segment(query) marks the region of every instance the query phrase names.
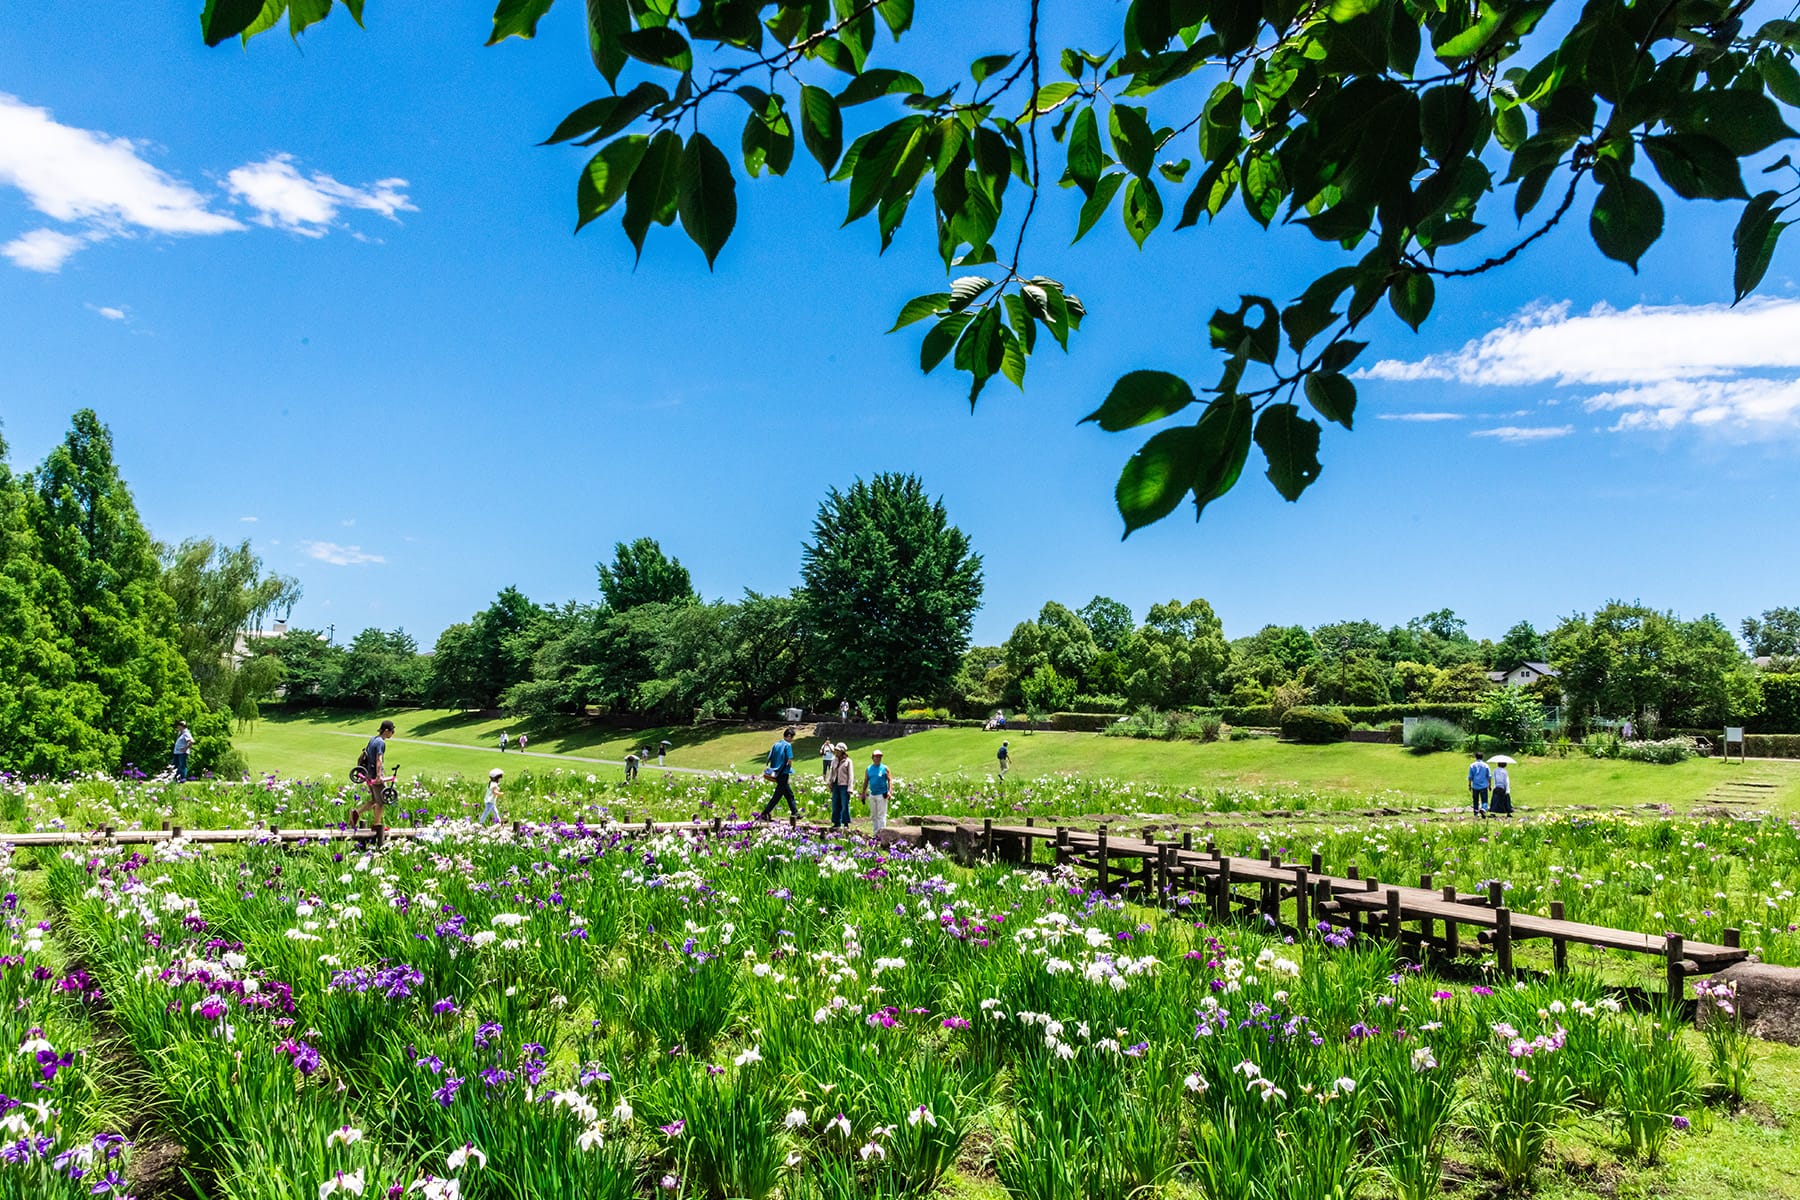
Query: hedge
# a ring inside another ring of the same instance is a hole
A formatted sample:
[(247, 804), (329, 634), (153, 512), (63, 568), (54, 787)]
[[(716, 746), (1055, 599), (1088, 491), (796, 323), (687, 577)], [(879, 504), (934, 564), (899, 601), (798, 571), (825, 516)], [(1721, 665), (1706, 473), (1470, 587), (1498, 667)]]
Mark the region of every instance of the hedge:
[[(1432, 717), (1464, 725), (1471, 724), (1478, 705), (1471, 703), (1409, 703), (1384, 705), (1335, 707), (1353, 724), (1384, 726), (1408, 717)], [(1260, 707), (1227, 707), (1217, 710), (1225, 724), (1236, 726), (1273, 726), (1281, 724), (1270, 708)]]
[(1800, 734), (1759, 734), (1745, 733), (1745, 754), (1755, 757), (1800, 758)]
[(1351, 734), (1350, 722), (1343, 712), (1335, 709), (1301, 706), (1289, 710), (1283, 715), (1281, 723), (1282, 736), (1291, 741), (1318, 744), (1344, 740)]
[(1759, 676), (1763, 700), (1763, 709), (1759, 717), (1747, 724), (1758, 733), (1785, 734), (1800, 734), (1800, 674), (1766, 673)]
[(1059, 712), (1050, 715), (1049, 727), (1054, 730), (1078, 732), (1099, 732), (1119, 719), (1119, 714), (1074, 712)]

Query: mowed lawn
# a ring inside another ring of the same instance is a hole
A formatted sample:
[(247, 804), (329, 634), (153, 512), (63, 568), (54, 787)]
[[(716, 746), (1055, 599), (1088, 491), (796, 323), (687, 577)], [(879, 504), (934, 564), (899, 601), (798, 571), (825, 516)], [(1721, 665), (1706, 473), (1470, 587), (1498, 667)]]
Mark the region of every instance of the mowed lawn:
[[(558, 765), (608, 778), (629, 749), (670, 741), (669, 766), (755, 773), (776, 733), (766, 730), (677, 727), (622, 732), (586, 724), (509, 722), (451, 710), (408, 709), (382, 713), (311, 712), (267, 717), (237, 739), (253, 770), (291, 777), (345, 776), (383, 717), (394, 720), (398, 731), (387, 757), (406, 775), (470, 775), (500, 764), (514, 771)], [(1266, 739), (1212, 743), (1142, 741), (1089, 734), (1007, 732), (1013, 759), (1010, 780), (1069, 773), (1176, 788), (1230, 788), (1363, 796), (1397, 805), (1452, 805), (1464, 800), (1465, 755), (1413, 755), (1398, 747), (1355, 743), (1305, 747)], [(1696, 759), (1673, 767), (1572, 757), (1524, 760), (1512, 769), (1516, 803), (1532, 808), (1659, 803), (1680, 808), (1708, 800), (1723, 783), (1764, 782), (1774, 786), (1756, 796), (1755, 806), (1800, 812), (1800, 762), (1753, 762), (1743, 765)], [(1000, 736), (973, 729), (940, 729), (882, 742), (886, 761), (901, 779), (960, 773), (979, 778), (994, 771)], [(500, 730), (529, 733), (531, 757), (498, 753)], [(818, 739), (801, 738), (795, 754), (803, 770), (817, 763)], [(851, 747), (859, 764), (874, 743), (857, 741)]]

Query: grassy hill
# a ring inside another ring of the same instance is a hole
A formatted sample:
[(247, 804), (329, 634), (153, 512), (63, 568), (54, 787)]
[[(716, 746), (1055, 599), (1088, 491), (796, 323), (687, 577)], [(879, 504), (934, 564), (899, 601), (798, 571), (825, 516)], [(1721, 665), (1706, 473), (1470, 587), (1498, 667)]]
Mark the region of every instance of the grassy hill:
[[(454, 710), (405, 709), (385, 713), (317, 711), (267, 717), (236, 739), (254, 770), (292, 777), (345, 776), (382, 717), (394, 720), (398, 730), (388, 761), (408, 775), (470, 775), (500, 764), (515, 769), (559, 765), (604, 777), (618, 772), (627, 749), (671, 741), (670, 767), (755, 773), (775, 734), (766, 730), (678, 727), (621, 732), (583, 723), (530, 723), (487, 718)], [(1450, 805), (1464, 801), (1464, 756), (1449, 754), (1415, 756), (1398, 747), (1355, 743), (1306, 747), (1263, 739), (1220, 743), (1158, 742), (1048, 731), (1006, 734), (1013, 756), (1012, 781), (1067, 772), (1173, 788), (1230, 788), (1364, 796), (1376, 803)], [(1722, 782), (1751, 780), (1773, 784), (1765, 804), (1783, 811), (1800, 811), (1800, 763), (1753, 762), (1744, 766), (1697, 759), (1674, 767), (1574, 758), (1527, 759), (1513, 769), (1515, 801), (1525, 806), (1668, 804), (1680, 808), (1704, 801)], [(883, 742), (886, 761), (902, 779), (960, 773), (978, 777), (993, 771), (1000, 736), (971, 729), (941, 729)], [(529, 733), (531, 758), (497, 752), (501, 730)], [(801, 738), (796, 747), (802, 770), (817, 770), (818, 739)], [(862, 763), (872, 743), (853, 743), (854, 756)]]

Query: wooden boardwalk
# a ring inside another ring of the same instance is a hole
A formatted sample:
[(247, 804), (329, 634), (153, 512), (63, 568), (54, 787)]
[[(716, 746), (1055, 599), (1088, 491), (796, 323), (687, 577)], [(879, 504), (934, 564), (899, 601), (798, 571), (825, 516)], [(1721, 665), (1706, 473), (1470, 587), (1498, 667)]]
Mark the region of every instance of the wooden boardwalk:
[(1555, 970), (1566, 971), (1568, 946), (1583, 945), (1662, 958), (1670, 997), (1682, 998), (1687, 976), (1710, 973), (1748, 957), (1735, 929), (1726, 929), (1724, 945), (1693, 941), (1679, 934), (1650, 934), (1566, 920), (1561, 902), (1552, 902), (1550, 915), (1515, 913), (1505, 903), (1501, 884), (1493, 882), (1485, 894), (1433, 888), (1430, 875), (1414, 886), (1363, 878), (1354, 865), (1343, 876), (1327, 873), (1317, 853), (1305, 864), (1283, 863), (1279, 857), (1252, 858), (1220, 854), (1212, 843), (1196, 849), (1190, 832), (1180, 841), (1158, 841), (1148, 828), (1143, 837), (1117, 836), (1104, 826), (1097, 833), (1052, 826), (1001, 824), (988, 820), (978, 827), (949, 822), (889, 827), (888, 836), (941, 846), (963, 857), (983, 856), (1025, 864), (1040, 862), (1039, 843), (1048, 843), (1052, 863), (1092, 871), (1099, 889), (1156, 903), (1197, 902), (1220, 919), (1235, 917), (1264, 921), (1302, 936), (1312, 933), (1315, 921), (1337, 919), (1355, 931), (1392, 938), (1414, 957), (1455, 958), (1463, 949), (1462, 930), (1472, 930), (1474, 946), (1488, 945), (1502, 974), (1512, 973), (1514, 944), (1527, 939), (1550, 940)]
[[(1694, 941), (1677, 934), (1649, 934), (1566, 920), (1559, 901), (1548, 915), (1514, 913), (1505, 903), (1500, 883), (1491, 883), (1485, 894), (1433, 888), (1429, 875), (1413, 886), (1362, 877), (1353, 864), (1343, 876), (1326, 873), (1317, 853), (1305, 864), (1284, 863), (1274, 854), (1261, 858), (1222, 855), (1212, 844), (1196, 849), (1190, 832), (1179, 841), (1158, 841), (1149, 829), (1139, 838), (1032, 823), (1023, 824), (936, 822), (887, 826), (883, 839), (947, 849), (964, 861), (987, 858), (1024, 865), (1065, 865), (1091, 871), (1100, 890), (1158, 904), (1198, 903), (1218, 919), (1240, 918), (1270, 923), (1303, 937), (1312, 933), (1316, 921), (1338, 919), (1356, 932), (1392, 938), (1416, 958), (1454, 958), (1462, 952), (1462, 929), (1474, 931), (1473, 946), (1490, 946), (1502, 974), (1512, 973), (1514, 944), (1527, 939), (1550, 940), (1555, 970), (1566, 970), (1568, 945), (1582, 945), (1663, 958), (1670, 997), (1682, 997), (1687, 976), (1710, 973), (1749, 957), (1730, 928), (1723, 945)], [(0, 834), (0, 844), (15, 847), (149, 845), (183, 839), (195, 843), (370, 843), (380, 838), (416, 838), (433, 830), (407, 826), (382, 829), (313, 828), (104, 830)], [(753, 824), (696, 819), (687, 821), (604, 822), (586, 827), (592, 836), (650, 836), (672, 832), (708, 837), (742, 833)], [(789, 821), (785, 826), (823, 833), (823, 827)], [(515, 822), (496, 831), (520, 834), (527, 826)], [(1047, 863), (1039, 844), (1049, 847)]]

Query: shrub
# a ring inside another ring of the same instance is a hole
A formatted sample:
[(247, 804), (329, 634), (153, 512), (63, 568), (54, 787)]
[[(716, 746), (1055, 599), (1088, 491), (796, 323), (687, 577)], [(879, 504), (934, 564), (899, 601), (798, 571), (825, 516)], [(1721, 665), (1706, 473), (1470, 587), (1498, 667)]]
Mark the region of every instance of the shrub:
[(948, 709), (923, 707), (902, 709), (898, 714), (899, 721), (936, 721), (949, 719), (950, 713)]
[(1077, 694), (1073, 701), (1075, 710), (1084, 713), (1100, 713), (1118, 715), (1127, 712), (1127, 702), (1124, 697), (1108, 694)]
[(1404, 733), (1404, 745), (1416, 754), (1453, 750), (1462, 744), (1467, 734), (1458, 726), (1438, 718), (1422, 718)]
[(228, 747), (212, 756), (212, 762), (200, 764), (202, 770), (211, 773), (214, 777), (222, 779), (240, 779), (248, 775), (249, 769), (247, 758), (242, 751), (235, 747)]
[(1501, 687), (1489, 693), (1477, 706), (1476, 715), (1483, 729), (1501, 739), (1516, 744), (1541, 741), (1545, 715), (1543, 707), (1538, 698), (1521, 688)]
[(1587, 735), (1582, 742), (1583, 749), (1592, 757), (1606, 759), (1620, 758), (1623, 742), (1616, 733), (1601, 732)]
[(1666, 738), (1668, 739), (1635, 741), (1621, 743), (1618, 756), (1629, 761), (1668, 765), (1685, 761), (1696, 753), (1694, 742), (1686, 738)]
[(1223, 726), (1223, 720), (1216, 714), (1204, 714), (1195, 719), (1195, 730), (1200, 740), (1204, 742), (1215, 742), (1219, 740)]
[(1050, 715), (1049, 720), (1050, 728), (1061, 731), (1080, 732), (1110, 732), (1112, 727), (1119, 719), (1116, 715), (1102, 712), (1081, 712), (1057, 712)]
[(1228, 728), (1227, 740), (1234, 741), (1250, 740), (1258, 735), (1249, 727), (1233, 725)]
[(1745, 753), (1751, 756), (1770, 757), (1800, 758), (1800, 735), (1792, 734), (1746, 734), (1745, 743)]
[(1301, 706), (1288, 710), (1281, 718), (1282, 736), (1288, 740), (1305, 743), (1320, 744), (1344, 740), (1351, 730), (1351, 722), (1341, 710), (1309, 706)]

